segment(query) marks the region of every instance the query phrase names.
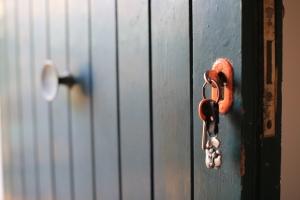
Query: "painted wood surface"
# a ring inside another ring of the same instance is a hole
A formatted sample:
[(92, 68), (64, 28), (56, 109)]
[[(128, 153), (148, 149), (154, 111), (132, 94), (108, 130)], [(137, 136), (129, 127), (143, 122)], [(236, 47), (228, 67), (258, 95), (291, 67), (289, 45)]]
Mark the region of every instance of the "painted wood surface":
[(1, 37), (0, 42), (0, 48), (1, 80), (1, 131), (2, 149), (3, 171), (3, 196), (5, 199), (12, 200), (14, 193), (13, 187), (12, 164), (12, 157), (11, 144), (9, 129), (9, 86), (8, 82), (9, 78), (8, 76), (9, 72), (8, 68), (6, 67), (8, 62), (8, 51), (6, 51), (9, 42), (7, 34), (9, 30), (7, 23), (9, 21), (9, 17), (3, 14), (8, 11), (8, 7), (3, 0), (1, 2), (1, 8), (0, 8), (3, 13), (0, 18), (1, 22), (0, 37)]
[(151, 199), (151, 178), (150, 143), (150, 123), (149, 88), (149, 53), (148, 2), (144, 0), (140, 1), (136, 0), (125, 1), (119, 0), (117, 5), (118, 35), (118, 59), (119, 97), (120, 135), (121, 161), (122, 197), (124, 200), (137, 199)]
[(68, 1), (68, 34), (69, 40), (68, 44), (69, 58), (69, 70), (75, 78), (76, 83), (70, 90), (70, 116), (72, 140), (72, 153), (73, 173), (74, 195), (74, 199), (91, 199), (95, 198), (95, 183), (93, 155), (94, 147), (93, 127), (91, 112), (92, 109), (91, 104), (91, 76), (90, 49), (89, 44), (90, 26), (89, 15), (90, 7), (87, 0), (79, 0), (71, 1)]
[[(60, 85), (56, 99), (51, 104), (50, 112), (52, 116), (51, 115), (53, 138), (53, 157), (52, 164), (54, 169), (53, 180), (55, 195), (54, 195), (57, 200), (69, 200), (74, 199), (74, 193), (72, 155), (72, 141), (70, 115), (70, 95), (69, 90), (66, 86)], [(68, 21), (68, 1), (48, 1), (48, 25), (47, 29), (48, 39), (47, 37), (48, 49), (47, 58), (52, 60), (56, 65), (59, 75), (63, 75), (66, 71), (70, 71), (69, 62), (69, 51)]]
[(191, 143), (191, 116), (190, 97), (191, 93), (190, 86), (191, 76), (190, 78), (189, 13), (189, 2), (185, 0), (173, 1), (163, 1), (155, 0), (151, 2), (152, 66), (153, 102), (153, 146), (154, 180), (154, 199), (191, 199)]
[(91, 11), (91, 31), (90, 46), (92, 55), (91, 59), (92, 69), (91, 73), (92, 87), (93, 116), (94, 132), (94, 149), (96, 199), (120, 199), (119, 176), (119, 158), (118, 135), (118, 121), (117, 98), (117, 67), (116, 30), (116, 5), (114, 1), (108, 0), (101, 1), (93, 0), (91, 3)]
[[(214, 1), (193, 1), (193, 82), (194, 135), (194, 194), (195, 199), (240, 199), (241, 182), (240, 173), (241, 137), (241, 67), (241, 17), (240, 2), (236, 1), (229, 1), (226, 3), (216, 0)], [(228, 58), (233, 64), (234, 80), (234, 101), (228, 113), (224, 115), (220, 114), (219, 133), (218, 137), (221, 142), (220, 149), (223, 155), (223, 163), (220, 170), (207, 169), (205, 165), (205, 152), (201, 149), (202, 131), (202, 121), (199, 119), (197, 111), (198, 105), (202, 97), (202, 86), (204, 82), (203, 75), (205, 71), (211, 69), (214, 61), (221, 57)], [(230, 9), (230, 14), (227, 13)]]
[(37, 168), (38, 172), (37, 183), (38, 189), (38, 193), (37, 199), (42, 199), (49, 200), (54, 199), (53, 192), (53, 184), (52, 179), (53, 175), (52, 162), (52, 157), (53, 153), (52, 148), (52, 133), (50, 128), (51, 126), (50, 120), (51, 116), (49, 110), (49, 103), (45, 101), (41, 94), (41, 89), (40, 85), (42, 64), (47, 58), (48, 43), (47, 42), (47, 23), (45, 23), (47, 18), (46, 1), (44, 0), (33, 0), (31, 6), (30, 12), (31, 22), (31, 28), (30, 32), (32, 40), (32, 55), (32, 61), (34, 84), (33, 93), (34, 95), (33, 100), (34, 104), (33, 108), (35, 125), (36, 135), (36, 149), (37, 161), (38, 165)]
[(33, 66), (32, 43), (32, 23), (30, 19), (31, 11), (30, 4), (29, 0), (18, 1), (18, 4), (16, 5), (17, 21), (17, 31), (18, 64), (17, 62), (19, 73), (19, 83), (18, 87), (20, 88), (20, 109), (21, 119), (20, 124), (21, 132), (23, 139), (23, 147), (22, 151), (24, 158), (24, 180), (25, 194), (24, 199), (29, 199), (34, 200), (38, 198), (38, 191), (37, 174), (36, 141), (37, 137), (36, 126), (36, 117), (34, 111), (34, 81), (33, 74), (34, 70)]
[(15, 1), (10, 1), (5, 3), (6, 19), (6, 31), (7, 43), (6, 48), (8, 57), (7, 58), (6, 66), (8, 74), (8, 83), (9, 99), (6, 106), (9, 111), (8, 119), (9, 123), (9, 127), (8, 136), (11, 140), (11, 154), (12, 164), (11, 168), (12, 182), (12, 187), (11, 199), (23, 199), (24, 195), (24, 187), (23, 183), (24, 179), (24, 173), (22, 173), (23, 162), (22, 151), (23, 153), (22, 144), (22, 139), (20, 125), (20, 113), (19, 106), (20, 98), (18, 81), (19, 79), (18, 73), (19, 71), (17, 67), (18, 59), (17, 46), (16, 37), (18, 36), (16, 24)]

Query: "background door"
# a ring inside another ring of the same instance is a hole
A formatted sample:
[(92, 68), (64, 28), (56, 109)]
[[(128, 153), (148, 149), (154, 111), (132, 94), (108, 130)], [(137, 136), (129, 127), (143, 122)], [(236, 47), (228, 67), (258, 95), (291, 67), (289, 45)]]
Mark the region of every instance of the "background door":
[[(22, 0), (14, 1), (2, 0), (4, 13), (1, 17), (0, 63), (1, 67), (1, 94), (5, 199), (204, 199), (280, 199), (280, 134), (281, 92), (278, 93), (275, 137), (264, 138), (262, 134), (263, 76), (263, 5), (258, 1), (198, 1), (120, 0), (116, 1), (76, 0), (57, 1), (39, 0)], [(219, 57), (225, 57), (233, 63), (234, 75), (234, 102), (228, 113), (220, 116), (219, 133), (223, 155), (223, 164), (220, 170), (207, 169), (205, 165), (205, 153), (201, 148), (201, 138), (202, 124), (197, 113), (198, 104), (201, 99), (201, 88), (204, 82), (203, 73), (212, 67), (212, 63)], [(42, 64), (46, 59), (50, 59), (56, 64), (59, 74), (69, 71), (74, 76), (76, 84), (70, 88), (60, 86), (58, 96), (50, 104), (42, 98), (40, 84)], [(279, 84), (281, 79), (281, 0), (276, 2), (276, 62)], [(282, 89), (280, 83), (276, 90)]]

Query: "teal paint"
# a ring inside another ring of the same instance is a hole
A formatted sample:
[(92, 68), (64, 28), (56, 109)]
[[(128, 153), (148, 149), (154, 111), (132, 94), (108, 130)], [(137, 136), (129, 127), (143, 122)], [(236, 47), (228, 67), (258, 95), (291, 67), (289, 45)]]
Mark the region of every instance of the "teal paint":
[[(238, 1), (232, 1), (224, 2), (216, 0), (217, 1), (193, 1), (193, 49), (193, 75), (194, 81), (193, 90), (194, 131), (194, 191), (195, 199), (240, 199), (241, 184), (240, 171), (241, 139), (241, 110), (242, 106), (241, 87), (241, 72), (242, 68), (241, 63), (241, 18), (242, 12), (240, 8), (242, 3)], [(207, 169), (205, 163), (205, 153), (201, 148), (202, 122), (199, 118), (197, 110), (199, 102), (202, 98), (201, 93), (204, 80), (203, 75), (205, 71), (211, 69), (214, 61), (219, 58), (227, 58), (233, 65), (233, 84), (234, 90), (233, 97), (234, 101), (229, 111), (225, 114), (220, 114), (219, 131), (218, 138), (221, 142), (220, 150), (222, 151), (223, 159), (223, 163), (220, 170)]]

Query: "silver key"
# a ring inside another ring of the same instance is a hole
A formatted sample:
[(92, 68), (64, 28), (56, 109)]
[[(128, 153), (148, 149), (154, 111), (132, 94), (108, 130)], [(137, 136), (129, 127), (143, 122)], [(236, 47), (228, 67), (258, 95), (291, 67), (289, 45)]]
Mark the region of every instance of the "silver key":
[(219, 150), (218, 150), (215, 152), (217, 156), (218, 157), (214, 158), (214, 167), (215, 169), (219, 169), (222, 163), (222, 152)]
[(206, 161), (205, 161), (207, 168), (212, 168), (219, 169), (222, 163), (222, 154), (220, 150), (215, 150), (212, 148), (204, 150), (206, 151)]
[(205, 150), (206, 148), (207, 133), (207, 128), (206, 121), (203, 120), (203, 125), (202, 140), (202, 149)]
[(218, 148), (219, 148), (220, 144), (220, 142), (217, 138), (217, 136), (213, 137), (212, 137), (208, 140), (206, 144), (206, 148), (210, 148), (209, 149), (213, 147)]
[(213, 161), (212, 154), (214, 150), (212, 149), (207, 149), (205, 150), (206, 154), (206, 160), (205, 161), (207, 169), (208, 168), (212, 168), (214, 164)]

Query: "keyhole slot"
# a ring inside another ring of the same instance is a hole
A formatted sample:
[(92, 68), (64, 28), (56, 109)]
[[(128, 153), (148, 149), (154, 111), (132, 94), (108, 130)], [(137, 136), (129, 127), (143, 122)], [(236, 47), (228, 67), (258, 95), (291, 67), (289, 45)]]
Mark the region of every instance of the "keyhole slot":
[(216, 100), (217, 98), (221, 99), (218, 101), (219, 107), (219, 112), (223, 114), (227, 112), (231, 106), (233, 99), (233, 70), (232, 65), (228, 60), (224, 58), (219, 58), (221, 59), (216, 60), (213, 66), (212, 70), (216, 71), (217, 73), (218, 78), (220, 81), (222, 86), (219, 87), (219, 91), (218, 92), (216, 88), (212, 88), (212, 99)]

